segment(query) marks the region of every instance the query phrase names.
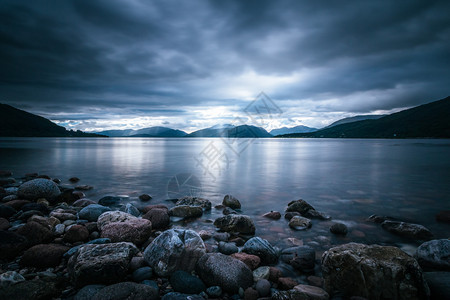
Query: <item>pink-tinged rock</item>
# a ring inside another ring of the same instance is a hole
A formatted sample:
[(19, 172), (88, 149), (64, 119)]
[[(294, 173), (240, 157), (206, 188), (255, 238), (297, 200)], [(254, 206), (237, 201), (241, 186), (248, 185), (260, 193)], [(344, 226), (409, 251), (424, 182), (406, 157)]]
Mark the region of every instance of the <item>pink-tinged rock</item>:
[(281, 218), (281, 213), (277, 211), (270, 211), (272, 212), (268, 212), (263, 215), (263, 217), (269, 218), (272, 219), (277, 220)]
[(137, 245), (141, 245), (147, 241), (151, 234), (152, 227), (152, 223), (148, 220), (139, 218), (135, 218), (124, 222), (116, 222), (110, 223), (104, 226), (101, 231), (101, 238), (110, 238), (112, 242), (131, 242)]
[(298, 282), (293, 279), (289, 277), (281, 277), (278, 279), (278, 283), (279, 289), (284, 290), (289, 290), (293, 288), (298, 285)]
[(241, 252), (242, 253), (235, 253), (231, 255), (233, 257), (245, 263), (251, 270), (255, 270), (260, 265), (261, 261), (261, 260), (258, 256), (245, 253)]
[(53, 237), (53, 235), (52, 231), (48, 228), (36, 222), (32, 221), (31, 221), (26, 224), (18, 229), (17, 230), (16, 232), (21, 235), (27, 238), (29, 247), (30, 246), (36, 245), (38, 244), (42, 244), (51, 241)]
[(153, 229), (163, 229), (168, 227), (170, 223), (170, 218), (168, 212), (168, 210), (163, 208), (153, 208), (143, 215), (142, 218), (150, 221), (152, 225)]
[(63, 256), (70, 248), (62, 245), (56, 244), (40, 244), (36, 245), (25, 251), (20, 261), (21, 266), (28, 267), (44, 268), (55, 267), (59, 265)]
[(88, 240), (89, 236), (89, 232), (87, 228), (85, 226), (81, 225), (72, 225), (66, 232), (63, 238), (64, 242), (72, 243), (81, 242)]

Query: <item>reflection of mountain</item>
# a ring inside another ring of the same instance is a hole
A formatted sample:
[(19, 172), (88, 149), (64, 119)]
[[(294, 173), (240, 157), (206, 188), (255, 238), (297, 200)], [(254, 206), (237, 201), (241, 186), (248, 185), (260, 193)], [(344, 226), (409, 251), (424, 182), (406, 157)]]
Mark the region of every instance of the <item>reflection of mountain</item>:
[(278, 129), (274, 129), (270, 131), (270, 134), (274, 136), (283, 134), (300, 133), (311, 132), (316, 131), (319, 129), (308, 127), (303, 125), (299, 125), (294, 127), (289, 128), (287, 127), (283, 127)]
[(7, 137), (94, 137), (99, 135), (81, 132), (82, 131), (69, 131), (64, 128), (65, 127), (59, 126), (47, 119), (15, 108), (9, 105), (4, 104), (0, 104), (0, 136)]
[(146, 128), (136, 130), (131, 129), (119, 130), (110, 130), (99, 132), (100, 134), (112, 137), (182, 137), (187, 134), (183, 131), (177, 130), (165, 127), (157, 126)]
[(284, 137), (318, 137), (333, 138), (337, 137), (354, 138), (450, 138), (450, 97), (409, 109), (374, 120), (366, 120), (343, 124), (320, 130), (310, 133), (282, 135)]
[(193, 132), (186, 137), (228, 137), (232, 138), (234, 137), (245, 138), (243, 137), (249, 138), (256, 137), (261, 138), (266, 137), (270, 137), (273, 135), (269, 134), (264, 128), (248, 125), (242, 125), (238, 126), (226, 125), (215, 125), (215, 126)]
[(378, 119), (387, 115), (357, 115), (359, 116), (350, 117), (342, 119), (339, 120), (321, 129), (324, 129), (339, 125), (349, 123), (365, 120), (371, 120)]

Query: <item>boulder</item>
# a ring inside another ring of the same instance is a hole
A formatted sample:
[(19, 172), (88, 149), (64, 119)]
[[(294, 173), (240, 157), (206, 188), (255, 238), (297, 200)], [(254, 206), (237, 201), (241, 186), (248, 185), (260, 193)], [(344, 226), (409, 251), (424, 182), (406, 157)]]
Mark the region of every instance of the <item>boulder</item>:
[(253, 237), (246, 242), (243, 247), (242, 252), (258, 256), (263, 264), (275, 264), (278, 260), (279, 253), (268, 241), (259, 237)]
[(81, 209), (81, 210), (78, 214), (79, 218), (82, 219), (87, 220), (91, 222), (96, 222), (100, 215), (101, 215), (106, 212), (112, 210), (108, 207), (97, 204), (91, 204)]
[(68, 265), (69, 274), (73, 282), (78, 286), (100, 283), (103, 284), (108, 284), (120, 281), (124, 279), (128, 273), (130, 261), (139, 251), (133, 244), (125, 242), (120, 243), (98, 244), (86, 244), (79, 248), (77, 252), (70, 258)]
[(89, 239), (89, 232), (87, 228), (85, 226), (81, 225), (71, 225), (65, 233), (63, 238), (64, 242), (69, 243), (83, 242)]
[(232, 209), (239, 209), (241, 208), (241, 204), (239, 200), (231, 195), (226, 195), (224, 198), (222, 203), (223, 205)]
[(206, 290), (206, 286), (198, 277), (194, 276), (187, 272), (179, 270), (174, 272), (170, 277), (170, 283), (176, 293), (177, 292), (188, 294), (198, 294)]
[(122, 222), (114, 222), (103, 226), (101, 232), (101, 238), (109, 238), (113, 242), (131, 242), (137, 245), (141, 245), (147, 241), (151, 234), (152, 228), (152, 223), (148, 220), (140, 218), (137, 218)]
[(426, 269), (433, 269), (446, 271), (450, 271), (450, 239), (441, 239), (439, 240), (433, 240), (426, 242), (422, 244), (417, 248), (415, 256), (417, 260), (422, 267)]
[(179, 201), (177, 201), (175, 204), (177, 206), (181, 205), (198, 206), (202, 207), (205, 210), (210, 210), (211, 208), (211, 202), (208, 200), (203, 198), (197, 197), (190, 197), (188, 196), (177, 200)]
[(164, 229), (168, 227), (170, 223), (170, 218), (167, 209), (157, 208), (153, 208), (143, 215), (142, 218), (146, 219), (150, 221), (151, 221), (153, 229)]
[(152, 241), (152, 243), (144, 250), (144, 257), (148, 265), (152, 267), (156, 274), (160, 276), (169, 276), (174, 272), (178, 270), (183, 270), (189, 272), (193, 271), (197, 262), (206, 252), (205, 244), (199, 235), (194, 230), (174, 229), (165, 231)]
[(202, 216), (203, 215), (203, 211), (202, 207), (198, 206), (183, 205), (179, 205), (174, 207), (169, 210), (169, 215), (172, 216), (184, 218), (197, 218)]
[(339, 294), (345, 297), (355, 296), (364, 297), (368, 299), (427, 299), (429, 296), (429, 289), (425, 281), (419, 265), (416, 260), (397, 248), (388, 246), (368, 245), (353, 243), (349, 243), (332, 248), (325, 252), (322, 257), (322, 269), (325, 290), (331, 295)]
[(98, 291), (99, 291), (106, 286), (104, 285), (87, 285), (80, 289), (74, 297), (73, 300), (91, 300)]
[(277, 220), (281, 218), (281, 213), (277, 211), (271, 211), (266, 213), (262, 216), (264, 217), (275, 220)]
[(98, 219), (97, 220), (97, 226), (100, 231), (102, 231), (104, 226), (105, 226), (111, 223), (122, 222), (138, 219), (136, 217), (127, 213), (120, 211), (107, 211), (100, 215)]
[(298, 200), (289, 202), (287, 207), (286, 212), (297, 212), (301, 214), (303, 216), (310, 210), (315, 210), (310, 204), (305, 201), (301, 199)]
[(310, 228), (311, 228), (312, 224), (310, 219), (300, 216), (295, 216), (291, 218), (289, 222), (289, 226), (293, 229), (298, 230), (304, 230)]
[(425, 227), (423, 225), (403, 222), (397, 221), (391, 221), (387, 220), (381, 224), (382, 228), (394, 234), (408, 238), (422, 240), (429, 240), (433, 238), (433, 234)]
[(232, 215), (228, 215), (218, 218), (214, 221), (214, 225), (223, 231), (230, 232), (238, 232), (242, 234), (254, 234), (256, 229), (253, 220), (249, 216), (243, 215), (236, 215), (230, 214)]
[(251, 270), (255, 270), (260, 264), (261, 263), (261, 259), (257, 256), (255, 255), (249, 254), (242, 252), (238, 253), (235, 253), (230, 256), (234, 258), (235, 258), (245, 263)]
[(0, 233), (0, 260), (6, 259), (10, 259), (20, 255), (22, 251), (26, 249), (28, 242), (27, 238), (14, 232), (8, 231), (3, 231), (3, 229)]
[(52, 240), (53, 236), (52, 232), (48, 227), (44, 226), (37, 222), (31, 221), (32, 222), (28, 222), (23, 226), (21, 227), (15, 232), (27, 238), (28, 242), (28, 246), (34, 246), (34, 245), (46, 243)]
[(209, 286), (220, 286), (225, 291), (233, 294), (238, 292), (240, 287), (241, 288), (245, 289), (253, 285), (253, 278), (252, 271), (242, 262), (229, 256), (219, 253), (208, 253), (201, 257), (197, 264), (197, 272), (202, 280)]
[(46, 268), (55, 267), (59, 265), (63, 256), (70, 248), (59, 244), (40, 244), (36, 245), (25, 251), (20, 261), (20, 265), (26, 267)]
[(46, 179), (38, 178), (39, 179), (34, 179), (26, 182), (19, 186), (18, 193), (19, 198), (29, 200), (36, 200), (40, 198), (44, 198), (48, 200), (48, 201), (52, 201), (56, 199), (59, 195), (60, 191), (56, 183), (50, 180)]
[(314, 249), (308, 246), (299, 246), (287, 248), (282, 250), (280, 258), (284, 262), (289, 264), (295, 268), (295, 269), (306, 273), (310, 273), (314, 270), (315, 262), (315, 253)]
[(129, 300), (139, 300), (143, 299), (150, 300), (155, 300), (159, 299), (158, 291), (154, 288), (148, 285), (135, 283), (136, 282), (120, 282), (103, 288), (98, 291), (92, 298), (92, 300), (120, 300), (124, 299)]

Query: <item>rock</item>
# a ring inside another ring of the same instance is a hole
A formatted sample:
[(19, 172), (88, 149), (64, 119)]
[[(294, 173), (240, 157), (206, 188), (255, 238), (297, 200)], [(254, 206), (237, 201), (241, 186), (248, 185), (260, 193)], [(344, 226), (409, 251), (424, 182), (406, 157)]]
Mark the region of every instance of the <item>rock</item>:
[(140, 200), (145, 202), (151, 200), (152, 198), (150, 195), (146, 194), (141, 194), (139, 197)]
[(383, 222), (388, 220), (391, 221), (398, 221), (397, 219), (389, 216), (383, 216), (375, 215), (375, 214), (368, 217), (367, 221), (379, 224), (383, 223)]
[(289, 221), (295, 216), (301, 216), (301, 214), (297, 212), (286, 212), (284, 217)]
[(443, 210), (445, 211), (441, 211), (436, 215), (436, 219), (438, 222), (449, 223), (450, 223), (450, 210)]
[(282, 277), (282, 273), (281, 270), (276, 267), (270, 267), (270, 271), (269, 280), (272, 282), (277, 283), (279, 278)]
[(103, 285), (87, 285), (80, 289), (74, 297), (73, 300), (91, 300), (98, 291), (99, 291), (106, 286)]
[(204, 284), (199, 278), (192, 275), (184, 271), (175, 271), (170, 277), (170, 283), (173, 287), (174, 291), (187, 294), (199, 294), (207, 288)]
[(271, 211), (269, 212), (264, 214), (263, 217), (265, 217), (271, 219), (277, 220), (281, 218), (281, 213), (277, 211)]
[(422, 244), (417, 248), (415, 256), (420, 265), (425, 269), (433, 269), (446, 271), (450, 271), (450, 240), (446, 239), (441, 239), (439, 240), (433, 240), (426, 242)]
[(331, 217), (321, 212), (319, 212), (316, 210), (308, 210), (304, 216), (308, 218), (320, 219), (321, 220), (330, 220), (331, 218)]
[(299, 291), (304, 298), (304, 299), (319, 300), (328, 300), (329, 296), (327, 292), (321, 288), (313, 286), (305, 285), (301, 284), (294, 287), (294, 290)]
[(0, 289), (0, 299), (19, 299), (34, 300), (53, 299), (57, 298), (61, 295), (63, 283), (64, 278), (56, 278), (49, 277), (32, 280), (28, 280), (19, 282), (13, 285)]
[(184, 218), (197, 218), (202, 216), (203, 215), (203, 211), (202, 207), (198, 206), (181, 205), (173, 207), (169, 211), (169, 215), (172, 216)]
[(233, 243), (229, 242), (219, 242), (218, 248), (220, 253), (222, 253), (226, 255), (231, 255), (229, 254), (237, 253), (239, 250), (237, 246)]
[(122, 222), (115, 222), (104, 225), (101, 231), (101, 238), (109, 238), (113, 242), (131, 242), (137, 245), (141, 245), (147, 241), (151, 234), (152, 228), (151, 222), (145, 219), (137, 218), (129, 220)]
[(139, 217), (140, 215), (140, 213), (138, 209), (130, 203), (126, 204), (125, 208), (125, 212), (136, 217)]
[(322, 288), (324, 283), (323, 278), (316, 276), (315, 276), (312, 275), (307, 277), (307, 282), (308, 280), (309, 285), (320, 287)]
[(305, 201), (301, 199), (295, 201), (291, 201), (288, 205), (286, 212), (297, 212), (301, 214), (302, 216), (306, 214), (309, 210), (315, 210), (310, 204)]
[(330, 228), (330, 232), (337, 235), (346, 235), (348, 233), (348, 229), (346, 225), (342, 223), (334, 223)]
[(82, 209), (78, 214), (79, 218), (87, 220), (91, 222), (96, 222), (100, 215), (101, 215), (106, 212), (111, 210), (111, 209), (105, 206), (100, 205), (96, 204), (90, 204)]
[(63, 234), (64, 234), (65, 230), (65, 227), (67, 227), (63, 224), (57, 224), (54, 228), (54, 232), (53, 230), (54, 235), (59, 236)]
[(221, 241), (228, 241), (229, 237), (230, 239), (230, 234), (226, 232), (217, 232), (215, 233), (214, 233), (213, 237), (215, 240), (220, 242)]
[(32, 211), (27, 211), (20, 214), (20, 215), (16, 218), (23, 221), (27, 221), (30, 217), (35, 216), (43, 216), (45, 215), (41, 212), (36, 210), (30, 210)]
[(109, 225), (107, 224), (125, 222), (132, 220), (136, 220), (137, 218), (125, 212), (119, 211), (108, 211), (99, 216), (97, 220), (97, 226), (100, 231), (102, 231), (104, 226)]
[(157, 205), (148, 205), (140, 209), (144, 214), (148, 212), (153, 209), (162, 209), (167, 211), (168, 213), (168, 209), (169, 210), (167, 206), (159, 204), (155, 204)]
[(142, 282), (142, 281), (151, 279), (153, 272), (152, 268), (148, 267), (143, 267), (139, 268), (133, 272), (132, 276), (134, 281), (138, 282)]
[(304, 230), (310, 228), (311, 228), (312, 224), (310, 219), (300, 216), (293, 216), (289, 222), (289, 226), (293, 229), (298, 230)]
[(265, 297), (270, 296), (271, 289), (271, 285), (269, 281), (265, 279), (261, 279), (256, 282), (255, 288), (258, 293), (260, 297)]
[(433, 234), (425, 227), (419, 224), (408, 223), (404, 222), (396, 221), (390, 221), (386, 220), (381, 224), (382, 228), (392, 233), (405, 237), (413, 239), (424, 240), (429, 240), (433, 238)]
[(257, 291), (254, 289), (250, 287), (246, 289), (244, 293), (244, 300), (257, 300), (259, 295)]
[(209, 200), (197, 197), (185, 197), (178, 200), (175, 205), (177, 206), (181, 205), (198, 206), (202, 207), (205, 210), (210, 210), (211, 208), (211, 203)]
[(241, 208), (241, 204), (238, 199), (234, 197), (231, 195), (226, 195), (224, 198), (222, 203), (223, 205), (232, 209), (239, 209)]
[(298, 285), (298, 282), (293, 279), (294, 278), (286, 277), (280, 277), (278, 280), (278, 288), (282, 290), (289, 290), (294, 288), (294, 287)]
[(222, 294), (222, 290), (220, 286), (212, 286), (206, 289), (207, 296), (208, 294), (210, 297), (211, 298), (220, 298)]
[(67, 213), (59, 211), (56, 209), (50, 213), (50, 216), (54, 217), (63, 222), (67, 220), (77, 220), (77, 219), (76, 215), (69, 213)]
[(248, 216), (244, 215), (226, 215), (228, 216), (219, 217), (214, 221), (214, 225), (223, 231), (230, 232), (238, 232), (242, 234), (255, 234), (255, 226), (252, 219)]
[[(12, 201), (18, 199), (18, 196), (16, 195), (8, 195), (10, 196), (6, 196), (1, 199), (2, 203), (3, 202), (7, 202)], [(0, 197), (1, 198), (1, 195)]]
[[(145, 266), (146, 266), (146, 264), (144, 258), (145, 257), (140, 256), (136, 256), (131, 259), (130, 266), (129, 266), (131, 271), (134, 271)], [(152, 271), (153, 273), (153, 270)]]
[(162, 276), (169, 276), (174, 272), (178, 270), (183, 270), (189, 272), (193, 271), (197, 262), (206, 252), (205, 244), (198, 234), (194, 230), (174, 229), (164, 231), (145, 249), (144, 254), (145, 261), (151, 266), (157, 275)]
[(80, 181), (81, 180), (77, 177), (73, 177), (69, 178), (69, 181), (72, 183), (76, 183)]
[(204, 298), (202, 296), (198, 295), (192, 295), (175, 292), (169, 292), (162, 297), (161, 300), (204, 300)]
[(205, 241), (205, 240), (209, 240), (212, 236), (212, 233), (210, 231), (204, 230), (200, 230), (198, 233), (201, 238)]
[(8, 219), (15, 214), (16, 214), (17, 211), (12, 207), (7, 205), (0, 204), (0, 217), (3, 218)]
[(0, 177), (8, 177), (13, 175), (13, 173), (11, 171), (7, 170), (0, 170)]
[(242, 253), (235, 253), (230, 256), (243, 262), (252, 270), (256, 269), (260, 264), (261, 263), (261, 259), (258, 256), (241, 252)]
[(138, 249), (133, 244), (125, 242), (120, 243), (100, 244), (87, 244), (82, 246), (78, 250), (70, 259), (68, 265), (69, 274), (73, 282), (78, 286), (97, 283), (107, 284), (120, 281), (124, 279), (128, 272), (131, 258), (138, 253)]
[(450, 272), (424, 272), (424, 276), (427, 282), (430, 289), (431, 295), (431, 299), (439, 300), (444, 299), (450, 299)]
[(13, 207), (16, 210), (21, 210), (21, 207), (26, 204), (31, 203), (30, 201), (26, 200), (13, 200), (3, 204), (5, 205)]
[(28, 241), (25, 237), (14, 232), (9, 231), (5, 231), (1, 230), (0, 233), (0, 259), (10, 259), (20, 255), (23, 250), (27, 247)]
[(58, 188), (57, 184), (50, 180), (46, 179), (38, 178), (40, 179), (34, 179), (26, 182), (19, 186), (18, 193), (19, 198), (29, 200), (36, 200), (40, 198), (44, 198), (50, 201), (54, 200), (59, 196), (60, 192), (59, 188)]
[(55, 267), (59, 265), (63, 256), (69, 249), (69, 247), (57, 244), (40, 244), (36, 245), (25, 251), (20, 261), (21, 266), (28, 267), (44, 268)]
[(296, 247), (292, 247), (288, 248), (282, 250), (281, 255), (281, 260), (286, 263), (290, 264), (292, 266), (297, 270), (308, 273), (314, 271), (315, 261), (315, 253), (314, 249), (308, 246), (300, 246)]
[(201, 257), (197, 264), (197, 272), (202, 280), (209, 286), (220, 286), (225, 291), (231, 293), (237, 293), (240, 287), (245, 289), (253, 285), (253, 278), (252, 271), (242, 262), (229, 256), (224, 255), (220, 253), (208, 253)]
[(155, 208), (150, 210), (141, 217), (150, 221), (151, 221), (153, 229), (164, 229), (168, 227), (170, 223), (170, 218), (167, 209)]
[(97, 238), (99, 239), (92, 240), (84, 244), (76, 246), (71, 248), (65, 253), (63, 257), (66, 258), (68, 258), (74, 254), (82, 247), (85, 245), (90, 244), (106, 244), (111, 242), (111, 240), (107, 238)]
[(72, 206), (77, 207), (81, 207), (83, 208), (88, 206), (92, 204), (97, 204), (94, 201), (86, 198), (82, 198), (75, 201), (72, 205)]
[(106, 197), (102, 197), (98, 202), (99, 205), (101, 205), (109, 207), (119, 208), (119, 207), (124, 199), (125, 198), (114, 196), (104, 196)]
[(10, 224), (8, 220), (4, 218), (0, 218), (0, 230), (7, 230), (10, 226)]
[(34, 245), (46, 243), (52, 240), (53, 236), (52, 231), (48, 228), (36, 222), (30, 221), (32, 222), (27, 222), (24, 226), (20, 227), (16, 232), (21, 235), (27, 238), (28, 242), (28, 246), (34, 246)]
[(150, 300), (155, 300), (159, 299), (159, 295), (157, 290), (152, 287), (148, 285), (140, 284), (133, 282), (121, 282), (103, 288), (96, 293), (91, 300), (120, 300), (124, 299), (129, 300), (139, 300), (143, 299)]
[(22, 206), (21, 210), (25, 212), (28, 211), (39, 211), (43, 213), (43, 214), (47, 214), (49, 211), (48, 207), (44, 204), (38, 203), (29, 203)]
[(225, 207), (222, 212), (223, 215), (237, 214), (238, 213), (234, 210), (228, 207)]
[(261, 279), (264, 279), (268, 280), (270, 276), (270, 267), (266, 266), (261, 266), (263, 267), (259, 267), (253, 271), (253, 280), (256, 282)]
[(7, 272), (0, 274), (0, 288), (3, 288), (8, 286), (13, 285), (20, 282), (25, 281), (25, 279), (22, 275), (15, 271), (7, 271)]
[(422, 272), (417, 261), (399, 249), (395, 247), (350, 243), (332, 248), (325, 252), (322, 257), (322, 270), (324, 278), (324, 286), (326, 291), (331, 295), (338, 293), (344, 297), (357, 296), (364, 297), (370, 299), (427, 299), (429, 296), (429, 289), (423, 277)]
[(83, 242), (89, 239), (89, 232), (85, 226), (81, 225), (73, 225), (68, 228), (63, 238), (64, 242), (69, 243)]
[(263, 264), (275, 264), (278, 260), (278, 252), (268, 241), (263, 239), (259, 237), (253, 237), (246, 242), (243, 247), (242, 252), (258, 256)]
[(87, 185), (79, 185), (75, 187), (75, 190), (83, 191), (87, 191), (93, 189), (93, 186)]
[(79, 192), (72, 189), (64, 189), (61, 193), (56, 199), (53, 203), (59, 203), (64, 202), (68, 204), (73, 204), (73, 203), (81, 198), (81, 195), (77, 193)]

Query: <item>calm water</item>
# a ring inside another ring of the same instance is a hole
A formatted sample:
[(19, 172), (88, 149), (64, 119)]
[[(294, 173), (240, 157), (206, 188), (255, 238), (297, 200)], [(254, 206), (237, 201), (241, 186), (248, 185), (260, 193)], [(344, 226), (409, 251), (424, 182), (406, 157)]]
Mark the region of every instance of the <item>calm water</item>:
[[(110, 138), (106, 139), (28, 138), (0, 138), (0, 169), (13, 171), (15, 178), (30, 172), (36, 172), (61, 179), (69, 187), (68, 177), (76, 176), (82, 179), (78, 184), (89, 184), (96, 188), (86, 193), (89, 198), (97, 200), (106, 195), (118, 195), (129, 196), (128, 201), (141, 205), (136, 197), (142, 193), (148, 193), (155, 198), (149, 203), (161, 203), (172, 204), (165, 199), (192, 194), (210, 199), (213, 205), (221, 203), (224, 195), (229, 193), (240, 199), (243, 206), (242, 213), (252, 216), (257, 224), (257, 234), (281, 246), (289, 245), (287, 238), (294, 237), (319, 248), (350, 241), (399, 245), (407, 250), (417, 245), (412, 242), (398, 238), (380, 229), (378, 225), (368, 223), (364, 220), (371, 214), (388, 215), (427, 226), (439, 238), (447, 238), (450, 226), (435, 222), (435, 215), (439, 210), (450, 209), (450, 140), (358, 140), (336, 139), (243, 139), (237, 140), (173, 138)], [(283, 212), (288, 202), (301, 198), (306, 200), (317, 209), (330, 215), (335, 220), (346, 222), (351, 231), (346, 238), (336, 238), (327, 231), (331, 222), (313, 221), (313, 228), (305, 232), (297, 232), (289, 229), (286, 220), (270, 221), (259, 216), (273, 209)], [(213, 229), (213, 225), (202, 221), (191, 222), (190, 227)], [(220, 215), (220, 211), (214, 209), (205, 218), (213, 219)]]

